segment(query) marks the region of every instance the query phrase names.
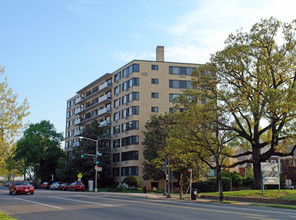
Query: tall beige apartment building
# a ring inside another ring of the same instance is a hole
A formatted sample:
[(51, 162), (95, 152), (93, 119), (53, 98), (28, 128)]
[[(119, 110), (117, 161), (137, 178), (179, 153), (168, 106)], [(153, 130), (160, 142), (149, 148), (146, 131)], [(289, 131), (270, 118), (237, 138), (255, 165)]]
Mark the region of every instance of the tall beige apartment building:
[(144, 127), (151, 114), (162, 114), (173, 111), (173, 98), (181, 94), (183, 90), (191, 87), (191, 73), (199, 64), (171, 62), (164, 62), (164, 47), (159, 45), (156, 49), (156, 61), (134, 60), (128, 63), (112, 73), (107, 73), (78, 91), (77, 94), (67, 101), (66, 133), (65, 150), (71, 152), (74, 147), (79, 145), (79, 136), (86, 125), (95, 119), (99, 121), (101, 126), (108, 126), (107, 135), (110, 139), (111, 154), (111, 161), (110, 174), (114, 179), (115, 182), (121, 182), (126, 176), (131, 175), (135, 176), (140, 180), (141, 186), (156, 186), (159, 184), (154, 181), (144, 181), (142, 177), (142, 164), (144, 160), (143, 153), (144, 146), (142, 144)]

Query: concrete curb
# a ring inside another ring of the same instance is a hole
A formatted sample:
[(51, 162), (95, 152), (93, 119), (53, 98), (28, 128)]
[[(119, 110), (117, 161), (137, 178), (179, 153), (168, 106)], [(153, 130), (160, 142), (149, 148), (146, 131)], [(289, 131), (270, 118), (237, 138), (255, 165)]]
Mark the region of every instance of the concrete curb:
[[(258, 198), (242, 197), (228, 196), (224, 196), (224, 200), (229, 201), (234, 201), (250, 203), (256, 203), (273, 204), (290, 205), (296, 205), (296, 200), (277, 199), (272, 199)], [(209, 195), (201, 195), (200, 198), (208, 199), (213, 200), (219, 200), (219, 196)]]

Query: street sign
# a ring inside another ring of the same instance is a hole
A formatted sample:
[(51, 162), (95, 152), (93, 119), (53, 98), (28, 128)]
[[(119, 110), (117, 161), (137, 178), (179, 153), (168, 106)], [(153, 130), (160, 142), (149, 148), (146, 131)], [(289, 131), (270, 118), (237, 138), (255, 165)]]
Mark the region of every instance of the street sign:
[(82, 178), (82, 174), (80, 172), (77, 176), (78, 178)]
[(102, 167), (99, 167), (97, 164), (95, 167), (95, 171), (96, 170), (100, 172), (102, 171)]

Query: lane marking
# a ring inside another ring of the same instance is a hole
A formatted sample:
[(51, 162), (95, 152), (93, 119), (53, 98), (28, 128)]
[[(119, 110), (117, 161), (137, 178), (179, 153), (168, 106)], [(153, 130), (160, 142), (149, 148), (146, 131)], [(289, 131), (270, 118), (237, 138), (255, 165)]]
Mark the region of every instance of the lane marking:
[[(279, 214), (288, 215), (288, 217), (296, 217), (296, 213), (289, 212), (275, 211), (270, 210), (254, 209), (239, 207), (238, 207), (230, 206), (232, 207), (214, 205), (208, 204), (194, 203), (189, 201), (188, 203), (187, 201), (181, 202), (173, 201), (149, 198), (148, 199), (159, 202), (173, 203), (178, 204), (188, 204), (198, 206), (208, 207), (221, 208), (234, 210), (252, 211), (252, 212), (254, 211), (266, 213), (270, 214), (272, 213)], [(108, 195), (104, 195), (104, 197), (103, 196), (100, 198), (107, 198)], [(111, 197), (115, 198), (119, 196), (116, 196), (112, 195)], [(143, 198), (143, 199), (139, 197), (142, 200), (144, 200), (148, 198)], [(123, 198), (131, 198), (129, 197), (120, 197)], [(288, 211), (292, 211), (291, 209)]]
[(209, 211), (211, 212), (226, 213), (240, 215), (251, 216), (255, 218), (256, 217), (261, 217), (263, 218), (268, 216), (262, 215), (250, 214), (246, 213), (236, 212), (227, 211), (219, 210), (214, 210), (202, 208), (193, 207), (179, 206), (174, 205), (158, 204), (148, 202), (134, 201), (129, 201), (120, 199), (104, 198), (110, 200), (121, 201), (131, 203), (136, 203), (147, 204), (156, 206), (160, 206), (176, 208), (180, 208), (194, 210)]
[(64, 209), (61, 207), (55, 206), (42, 203), (32, 201), (18, 198), (15, 198), (15, 199), (27, 202), (36, 204), (46, 206), (53, 208), (60, 209)]
[(100, 203), (92, 202), (81, 200), (73, 199), (58, 197), (53, 196), (49, 196), (49, 197), (58, 199), (71, 201), (83, 203), (92, 204), (104, 206), (110, 206), (108, 207), (114, 206), (109, 204), (104, 204)]
[(249, 218), (253, 218), (267, 220), (273, 220), (275, 219), (265, 218), (253, 217), (249, 216), (245, 216), (243, 217)]

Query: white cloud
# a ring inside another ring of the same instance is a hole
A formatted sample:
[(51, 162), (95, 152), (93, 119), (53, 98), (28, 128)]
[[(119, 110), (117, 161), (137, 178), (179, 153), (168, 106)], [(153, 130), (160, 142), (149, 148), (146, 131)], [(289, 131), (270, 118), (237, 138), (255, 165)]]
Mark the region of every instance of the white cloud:
[[(235, 33), (238, 29), (243, 28), (243, 31), (248, 32), (252, 25), (264, 18), (269, 18), (272, 16), (282, 21), (291, 22), (295, 16), (293, 11), (296, 5), (296, 1), (290, 0), (284, 0), (280, 1), (274, 0), (251, 0), (247, 1), (239, 0), (208, 0), (190, 11), (176, 18), (173, 25), (167, 27), (165, 31), (176, 38), (174, 45), (167, 48), (166, 57), (173, 60), (195, 62), (199, 63), (208, 61), (210, 55), (224, 48), (224, 42), (230, 33)], [(162, 26), (161, 23), (153, 26), (158, 27)]]

